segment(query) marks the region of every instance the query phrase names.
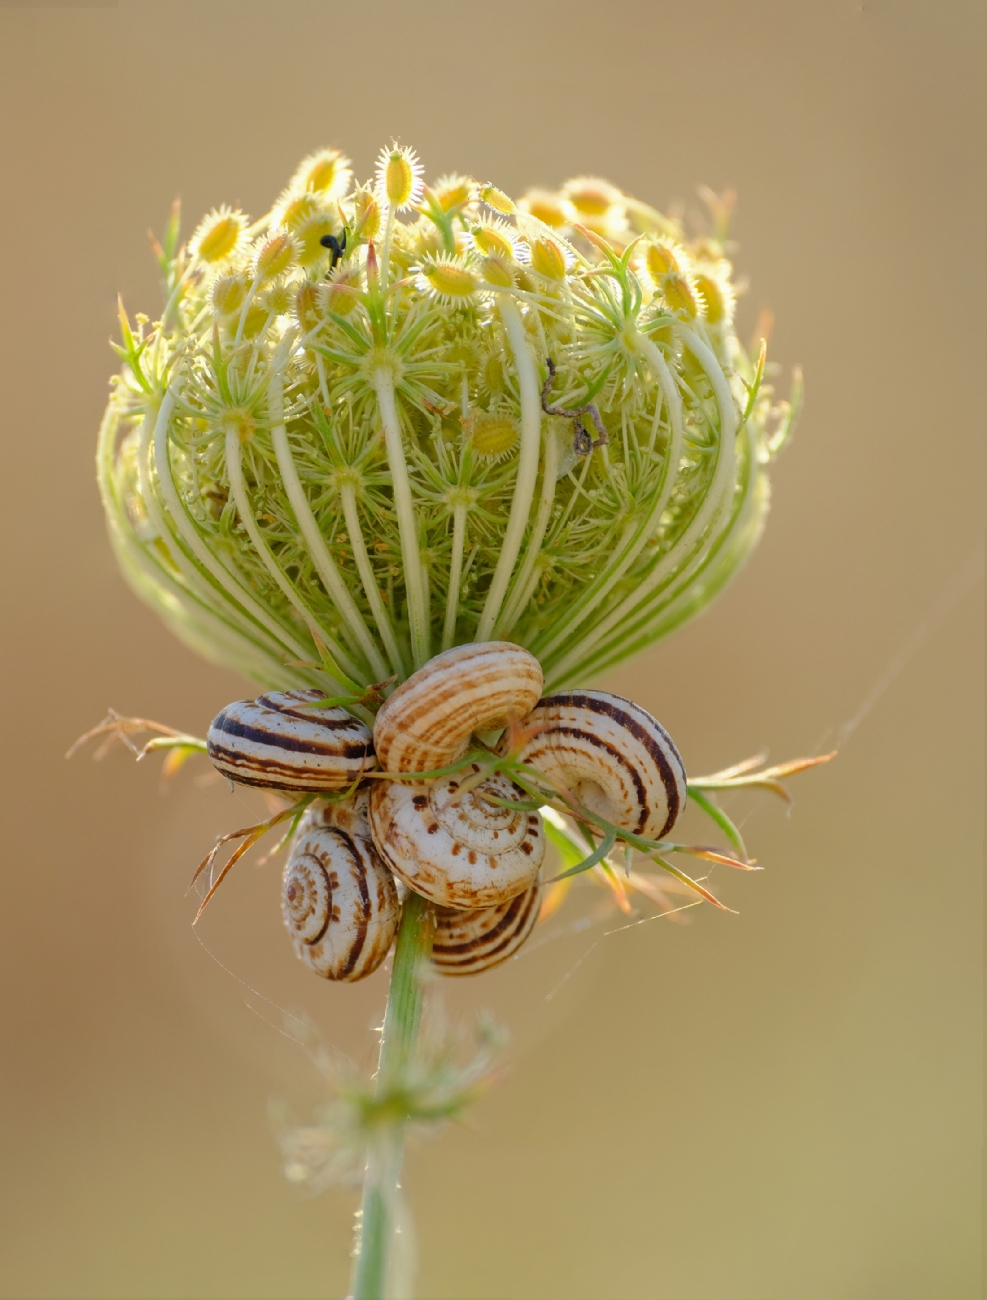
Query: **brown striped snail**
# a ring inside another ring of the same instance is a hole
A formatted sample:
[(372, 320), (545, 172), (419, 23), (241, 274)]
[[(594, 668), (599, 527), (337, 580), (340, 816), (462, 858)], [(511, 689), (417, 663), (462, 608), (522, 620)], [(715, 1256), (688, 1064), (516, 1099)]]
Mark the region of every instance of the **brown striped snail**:
[(374, 848), (366, 819), (367, 793), (359, 790), (353, 798), (340, 803), (317, 803), (305, 813), (294, 838), (284, 872), (282, 886), (282, 914), (297, 956), (313, 971), (327, 979), (354, 982), (372, 973), (382, 963), (395, 937), (401, 913), (395, 882)]
[(506, 902), (490, 908), (467, 910), (437, 908), (432, 961), (439, 973), (449, 976), (459, 976), (480, 973), (505, 961), (515, 954), (530, 934), (538, 918), (540, 902), (540, 887), (536, 884)]
[[(496, 774), (460, 794), (460, 785), (481, 770), (475, 766), (453, 776), (420, 782), (374, 781), (368, 814), (374, 841), (385, 863), (411, 888), (439, 906), (467, 909), (497, 906), (529, 888), (537, 877), (546, 846), (539, 814), (492, 805), (484, 796), (517, 801), (526, 797), (509, 780)], [(425, 773), (447, 767), (465, 754), (472, 734), (498, 730), (532, 710), (544, 684), (539, 662), (528, 652), (506, 641), (463, 645), (439, 654), (398, 688), (377, 713), (373, 740), (382, 770)]]
[(218, 770), (232, 782), (292, 793), (317, 793), (343, 790), (357, 782), (364, 773), (376, 767), (372, 734), (364, 724), (340, 707), (318, 707), (325, 694), (312, 688), (265, 694), (252, 701), (239, 701), (225, 707), (212, 722), (207, 733), (208, 755)]
[(648, 712), (633, 702), (607, 692), (588, 690), (560, 692), (542, 698), (521, 725), (531, 734), (520, 749), (519, 758), (568, 791), (588, 809), (628, 832), (650, 839), (663, 839), (674, 825), (687, 797), (686, 773), (680, 755), (664, 728)]

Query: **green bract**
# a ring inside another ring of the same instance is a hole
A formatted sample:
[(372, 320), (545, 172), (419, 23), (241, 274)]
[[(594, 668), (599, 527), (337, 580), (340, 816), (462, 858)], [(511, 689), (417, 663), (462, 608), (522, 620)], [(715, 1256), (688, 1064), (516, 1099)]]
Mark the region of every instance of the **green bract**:
[(307, 158), (270, 214), (255, 223), (225, 208), (205, 218), (187, 249), (178, 247), (177, 217), (159, 254), (167, 301), (161, 320), (134, 333), (121, 311), (123, 364), (104, 419), (99, 450), (100, 483), (115, 548), (128, 579), (182, 638), (209, 657), (270, 685), (364, 686), (409, 672), (450, 644), (495, 638), (518, 642), (540, 658), (549, 688), (586, 679), (642, 648), (700, 610), (739, 566), (758, 538), (768, 500), (764, 468), (792, 426), (792, 403), (778, 403), (736, 338), (724, 231), (690, 244), (677, 224), (599, 181), (574, 180), (557, 195), (533, 194), (515, 204), (501, 192), (459, 176), (423, 188), (416, 155), (396, 147), (381, 154), (376, 186), (353, 189), (347, 160), (333, 150)]

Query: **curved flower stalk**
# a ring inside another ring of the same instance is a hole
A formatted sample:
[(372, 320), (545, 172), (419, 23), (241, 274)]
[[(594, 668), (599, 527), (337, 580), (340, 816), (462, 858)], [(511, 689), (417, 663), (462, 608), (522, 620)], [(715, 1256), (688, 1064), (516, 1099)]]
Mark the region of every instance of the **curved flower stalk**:
[(465, 176), (424, 187), (411, 150), (383, 152), (375, 185), (353, 188), (348, 162), (332, 150), (306, 161), (270, 212), (255, 222), (225, 208), (204, 219), (187, 249), (179, 246), (176, 216), (158, 253), (167, 301), (160, 321), (121, 319), (123, 361), (100, 434), (99, 477), (115, 549), (131, 583), (193, 647), (271, 686), (319, 685), (348, 690), (409, 673), (438, 650), (464, 641), (506, 637), (538, 655), (550, 688), (585, 679), (641, 648), (704, 607), (754, 547), (768, 506), (766, 466), (788, 434), (796, 403), (780, 403), (736, 337), (723, 219), (712, 236), (689, 240), (678, 224), (600, 182), (573, 181), (558, 194), (512, 199)]

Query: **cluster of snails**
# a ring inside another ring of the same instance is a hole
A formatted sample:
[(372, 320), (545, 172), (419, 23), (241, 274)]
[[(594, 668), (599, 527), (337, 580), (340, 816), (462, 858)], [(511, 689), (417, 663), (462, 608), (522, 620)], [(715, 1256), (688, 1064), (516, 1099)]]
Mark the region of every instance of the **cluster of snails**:
[(282, 912), (298, 958), (324, 978), (351, 981), (366, 977), (382, 963), (396, 935), (401, 908), (398, 884), (427, 898), (436, 912), (433, 966), (446, 976), (478, 973), (513, 956), (531, 932), (539, 911), (539, 874), (546, 848), (545, 826), (523, 790), (501, 773), (486, 774), (478, 763), (462, 763), (474, 738), (504, 733), (492, 752), (511, 754), (595, 814), (636, 835), (662, 839), (672, 827), (686, 798), (686, 776), (679, 753), (661, 725), (637, 704), (601, 691), (569, 691), (542, 696), (543, 675), (536, 657), (507, 641), (461, 645), (439, 654), (397, 688), (377, 712), (372, 731), (342, 707), (328, 706), (317, 689), (271, 693), (227, 706), (212, 723), (207, 736), (209, 757), (228, 780), (293, 795), (319, 795), (306, 809), (294, 836), (283, 875)]

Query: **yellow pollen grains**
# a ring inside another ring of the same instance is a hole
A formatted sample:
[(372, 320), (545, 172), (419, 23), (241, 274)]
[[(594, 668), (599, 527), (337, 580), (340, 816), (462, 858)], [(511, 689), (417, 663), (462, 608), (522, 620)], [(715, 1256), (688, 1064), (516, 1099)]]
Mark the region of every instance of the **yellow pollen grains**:
[(465, 300), (474, 295), (479, 287), (479, 282), (474, 274), (466, 268), (451, 262), (437, 261), (423, 267), (421, 273), (429, 288), (439, 297), (449, 302)]
[(554, 229), (558, 229), (567, 225), (571, 218), (571, 212), (562, 196), (549, 191), (532, 189), (519, 202), (519, 207), (544, 224)]
[(496, 458), (504, 455), (514, 448), (518, 440), (518, 429), (515, 420), (507, 414), (502, 412), (476, 414), (463, 423), (467, 425), (471, 445), (475, 454), (485, 458)]
[(259, 282), (263, 283), (280, 275), (289, 269), (296, 259), (297, 252), (295, 242), (286, 231), (275, 235), (264, 243), (257, 254), (255, 274)]
[(544, 278), (558, 282), (565, 278), (566, 264), (562, 251), (555, 242), (545, 239), (533, 240), (530, 245), (532, 270)]
[(248, 284), (246, 277), (241, 274), (218, 277), (212, 285), (212, 300), (214, 310), (219, 317), (228, 317), (238, 312), (244, 303), (247, 294)]
[(479, 198), (490, 207), (502, 215), (512, 215), (515, 211), (515, 205), (512, 199), (501, 190), (489, 184), (483, 184), (479, 190)]
[(670, 310), (678, 314), (682, 314), (694, 319), (699, 313), (699, 306), (696, 295), (686, 278), (679, 273), (671, 272), (663, 277), (660, 284), (660, 289), (665, 302)]
[(338, 150), (329, 149), (307, 156), (299, 166), (291, 182), (291, 189), (313, 192), (320, 195), (325, 199), (332, 199), (345, 193), (349, 186), (352, 175), (350, 160)]
[(235, 255), (241, 246), (246, 231), (246, 217), (240, 212), (224, 207), (209, 214), (200, 224), (191, 242), (190, 249), (193, 259), (212, 265), (226, 261)]
[(421, 197), (423, 169), (416, 153), (412, 148), (393, 145), (390, 149), (383, 149), (378, 159), (377, 174), (378, 197), (397, 212), (418, 203)]

